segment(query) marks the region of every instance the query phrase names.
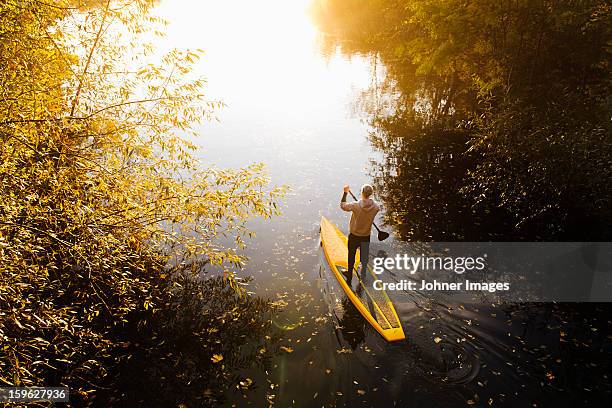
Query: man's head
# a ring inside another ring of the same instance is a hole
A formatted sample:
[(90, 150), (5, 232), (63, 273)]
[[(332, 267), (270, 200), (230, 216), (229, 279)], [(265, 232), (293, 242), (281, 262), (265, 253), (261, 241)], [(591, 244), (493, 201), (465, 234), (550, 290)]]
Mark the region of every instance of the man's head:
[(361, 194), (363, 198), (370, 198), (370, 197), (373, 193), (373, 188), (372, 186), (368, 184), (364, 184), (361, 188)]

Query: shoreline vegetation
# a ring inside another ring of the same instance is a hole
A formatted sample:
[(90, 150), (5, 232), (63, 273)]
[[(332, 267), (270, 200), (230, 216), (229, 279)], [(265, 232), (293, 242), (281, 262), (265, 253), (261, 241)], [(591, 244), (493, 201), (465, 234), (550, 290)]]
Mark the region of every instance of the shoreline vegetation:
[(373, 62), (372, 86), (360, 96), (356, 108), (371, 126), (370, 143), (384, 158), (371, 163), (375, 189), (386, 206), (385, 218), (401, 239), (419, 241), (610, 241), (612, 228), (612, 129), (610, 119), (610, 66), (611, 8), (609, 2), (599, 0), (579, 1), (515, 1), (349, 0), (315, 0), (310, 12), (325, 37), (323, 43), (328, 52), (369, 56)]
[[(278, 214), (276, 203), (285, 188), (270, 187), (263, 164), (237, 169), (202, 168), (195, 155), (193, 125), (212, 117), (221, 104), (205, 97), (205, 81), (189, 74), (203, 51), (173, 50), (156, 58), (153, 44), (164, 30), (164, 21), (151, 15), (156, 0), (66, 0), (47, 2), (32, 0), (9, 0), (0, 3), (0, 386), (69, 386), (72, 405), (110, 405), (127, 399), (135, 405), (175, 406), (186, 401), (210, 404), (220, 401), (226, 389), (236, 383), (231, 370), (249, 364), (264, 364), (269, 355), (266, 349), (272, 307), (268, 301), (245, 295), (240, 288), (245, 281), (235, 273), (245, 264), (238, 251), (251, 234), (245, 225), (253, 217), (269, 218)], [(210, 266), (224, 271), (224, 277), (202, 278)], [(219, 244), (220, 238), (233, 237), (234, 244)], [(260, 346), (245, 352), (245, 343)], [(117, 383), (130, 384), (129, 393)]]

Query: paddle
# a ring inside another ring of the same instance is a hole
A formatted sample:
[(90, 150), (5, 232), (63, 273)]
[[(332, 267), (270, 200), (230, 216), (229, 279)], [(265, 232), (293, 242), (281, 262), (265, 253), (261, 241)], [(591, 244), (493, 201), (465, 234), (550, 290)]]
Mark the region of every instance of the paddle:
[[(378, 236), (377, 236), (379, 241), (383, 241), (388, 238), (390, 234), (384, 231), (380, 230), (376, 224), (374, 222), (373, 225), (378, 232)], [(349, 188), (349, 192), (352, 197), (355, 201), (359, 201), (357, 199), (350, 189)]]

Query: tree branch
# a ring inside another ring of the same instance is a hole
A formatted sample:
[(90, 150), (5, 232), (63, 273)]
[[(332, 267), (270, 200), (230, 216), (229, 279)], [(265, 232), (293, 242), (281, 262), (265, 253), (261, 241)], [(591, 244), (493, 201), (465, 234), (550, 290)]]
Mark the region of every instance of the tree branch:
[(82, 90), (83, 83), (84, 78), (86, 75), (94, 53), (101, 37), (109, 10), (111, 2), (111, 0), (107, 0), (102, 20), (95, 39), (87, 58), (86, 63), (84, 67), (83, 72), (80, 77), (76, 92), (72, 105), (71, 109), (70, 116), (74, 116), (74, 113), (77, 106), (79, 97)]

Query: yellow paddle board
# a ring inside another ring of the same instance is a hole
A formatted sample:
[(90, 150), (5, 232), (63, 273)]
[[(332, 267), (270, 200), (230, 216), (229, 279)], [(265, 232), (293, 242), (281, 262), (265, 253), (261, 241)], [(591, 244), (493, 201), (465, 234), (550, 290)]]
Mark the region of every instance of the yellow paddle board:
[(348, 267), (348, 257), (347, 238), (337, 227), (324, 217), (322, 217), (320, 231), (322, 247), (331, 269), (347, 296), (362, 315), (387, 341), (396, 341), (406, 339), (398, 316), (392, 303), (385, 291), (374, 290), (372, 286), (365, 286), (364, 281), (373, 282), (377, 277), (370, 268), (366, 268), (367, 276), (360, 277), (356, 271), (359, 264), (359, 252), (357, 253), (355, 269), (352, 273), (357, 279), (357, 287), (354, 291), (348, 284), (342, 274)]

